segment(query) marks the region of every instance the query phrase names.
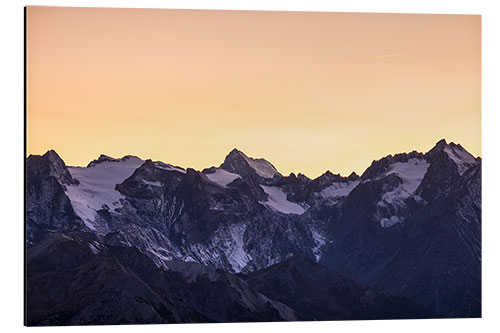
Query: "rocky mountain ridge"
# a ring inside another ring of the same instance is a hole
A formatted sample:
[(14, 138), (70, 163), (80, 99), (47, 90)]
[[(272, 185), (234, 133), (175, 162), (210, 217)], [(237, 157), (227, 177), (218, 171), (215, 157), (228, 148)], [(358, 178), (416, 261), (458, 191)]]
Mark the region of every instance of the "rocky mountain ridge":
[(461, 146), (441, 140), (427, 154), (415, 152), (390, 155), (375, 162), (360, 176), (354, 173), (346, 177), (327, 172), (313, 180), (301, 174), (282, 176), (272, 164), (263, 159), (254, 159), (235, 149), (231, 151), (220, 166), (198, 171), (129, 156), (117, 159), (102, 155), (85, 168), (68, 167), (54, 151), (27, 158), (27, 241), (28, 251), (54, 236), (77, 232), (94, 235), (104, 244), (118, 247), (135, 248), (159, 268), (169, 272), (172, 262), (195, 263), (232, 273), (252, 274), (298, 255), (326, 266), (360, 283), (399, 296), (406, 297), (440, 316), (453, 317), (478, 317), (481, 312), (481, 160), (472, 156)]

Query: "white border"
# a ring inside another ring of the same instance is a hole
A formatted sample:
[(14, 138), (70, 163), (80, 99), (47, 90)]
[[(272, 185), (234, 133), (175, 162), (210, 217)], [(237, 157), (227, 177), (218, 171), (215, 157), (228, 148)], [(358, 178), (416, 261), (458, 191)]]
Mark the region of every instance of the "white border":
[(203, 1), (147, 1), (118, 0), (86, 1), (7, 1), (1, 3), (0, 20), (2, 25), (0, 42), (1, 104), (0, 132), (2, 136), (0, 172), (1, 196), (1, 225), (0, 252), (1, 256), (0, 311), (0, 325), (9, 332), (24, 329), (23, 324), (23, 254), (22, 250), (23, 238), (23, 127), (23, 6), (29, 5), (81, 6), (108, 7), (210, 9), (282, 10), (309, 11), (420, 13), (474, 14), (483, 15), (483, 195), (483, 319), (341, 322), (238, 324), (119, 326), (58, 328), (41, 328), (36, 330), (81, 331), (94, 330), (102, 332), (132, 332), (137, 330), (156, 331), (193, 332), (197, 331), (216, 332), (271, 330), (330, 332), (334, 330), (354, 332), (415, 332), (430, 331), (477, 332), (492, 331), (497, 323), (498, 304), (500, 299), (499, 288), (499, 263), (498, 259), (500, 230), (496, 204), (496, 190), (500, 189), (499, 178), (498, 118), (500, 86), (497, 82), (500, 76), (498, 63), (500, 59), (499, 45), (500, 37), (500, 20), (498, 7), (494, 1), (465, 0), (446, 1), (432, 0), (404, 1), (371, 0), (331, 1), (301, 0), (275, 1), (267, 0), (223, 1), (219, 0)]

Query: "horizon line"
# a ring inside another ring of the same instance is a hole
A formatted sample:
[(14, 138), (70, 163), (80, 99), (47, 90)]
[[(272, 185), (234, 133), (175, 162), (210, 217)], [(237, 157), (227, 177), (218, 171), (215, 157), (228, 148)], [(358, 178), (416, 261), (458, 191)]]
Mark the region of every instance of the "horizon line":
[[(414, 152), (422, 154), (426, 154), (435, 147), (442, 141), (444, 141), (446, 145), (455, 145), (461, 147), (476, 159), (482, 159), (482, 155), (475, 156), (471, 153), (459, 143), (456, 143), (452, 141), (449, 142), (444, 138), (437, 141), (432, 148), (425, 152), (414, 150), (407, 152), (401, 152), (389, 154), (374, 160), (366, 167), (364, 168), (362, 173), (360, 174), (353, 170), (347, 175), (342, 175), (340, 172), (334, 173), (329, 168), (324, 171), (317, 177), (311, 177), (303, 172), (295, 172), (291, 171), (288, 176), (292, 174), (297, 175), (303, 175), (310, 179), (315, 179), (328, 172), (343, 177), (349, 177), (353, 173), (360, 176), (375, 162), (390, 156), (394, 156), (400, 154), (408, 154)], [(54, 151), (63, 161), (67, 167), (80, 168), (87, 168), (90, 163), (99, 159), (102, 155), (117, 160), (127, 157), (135, 157), (145, 162), (149, 160), (155, 162), (160, 162), (172, 165), (172, 166), (181, 168), (185, 170), (192, 169), (199, 172), (214, 167), (218, 168), (221, 165), (217, 166), (213, 165), (199, 170), (192, 167), (185, 167), (169, 162), (158, 160), (154, 160), (151, 158), (143, 158), (136, 154), (126, 154), (120, 157), (115, 157), (102, 153), (98, 157), (91, 160), (85, 165), (67, 165), (65, 161), (57, 151), (53, 148), (48, 150), (43, 154), (27, 154), (26, 159), (32, 156), (42, 156), (46, 154), (50, 151)], [(235, 147), (226, 154), (226, 158), (232, 150), (236, 150), (242, 153), (246, 156), (253, 159), (263, 159), (275, 167), (278, 173), (285, 177), (274, 165), (271, 161), (264, 157), (255, 157), (249, 156), (241, 150)]]

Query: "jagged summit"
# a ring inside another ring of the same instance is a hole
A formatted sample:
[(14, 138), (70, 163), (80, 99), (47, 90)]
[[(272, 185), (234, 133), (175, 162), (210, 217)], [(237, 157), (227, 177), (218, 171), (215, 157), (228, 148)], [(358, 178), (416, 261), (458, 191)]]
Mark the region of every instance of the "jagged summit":
[(27, 163), (28, 177), (54, 177), (64, 185), (78, 184), (78, 180), (72, 177), (68, 170), (67, 166), (57, 153), (55, 150), (49, 150), (43, 155), (30, 155), (27, 159)]
[(435, 146), (438, 147), (443, 147), (447, 145), (447, 143), (446, 139), (442, 138), (444, 139), (439, 140), (436, 144)]
[[(440, 153), (443, 152), (445, 147), (449, 145), (445, 139), (441, 139), (425, 154), (428, 156), (432, 156)], [(450, 143), (453, 144), (454, 146), (454, 143)]]
[(329, 170), (327, 170), (327, 171), (318, 177), (317, 179), (322, 179), (328, 182), (340, 182), (346, 179), (339, 174), (334, 174)]
[[(461, 151), (466, 151), (466, 149), (459, 143), (449, 142), (449, 143), (443, 138), (436, 143), (433, 148), (432, 148), (425, 154), (431, 154), (431, 155), (435, 153), (444, 151), (452, 149), (463, 150)], [(471, 154), (467, 152), (469, 154), (472, 156)]]
[(438, 141), (433, 148), (426, 153), (423, 153), (415, 151), (408, 153), (401, 153), (388, 155), (378, 160), (374, 160), (361, 176), (363, 180), (380, 176), (380, 175), (385, 173), (390, 167), (396, 163), (408, 163), (408, 161), (413, 159), (418, 160), (426, 160), (429, 162), (438, 159), (444, 159), (453, 162), (452, 164), (456, 165), (459, 174), (463, 174), (468, 168), (476, 164), (478, 160), (459, 144), (452, 142), (448, 143), (444, 138)]
[(246, 156), (243, 152), (236, 148), (234, 148), (229, 152), (228, 156), (233, 155), (238, 155), (242, 154), (242, 155)]
[(305, 175), (301, 173), (298, 173), (297, 178), (302, 181), (308, 181), (311, 179)]
[(393, 155), (392, 154), (384, 157), (378, 160), (374, 160), (370, 166), (364, 172), (360, 178), (364, 180), (378, 177), (386, 172), (390, 167), (396, 163), (407, 163), (411, 160), (424, 160), (425, 158), (424, 154), (420, 152), (413, 151), (409, 153), (400, 153)]
[(358, 180), (360, 177), (357, 173), (353, 171), (347, 178), (349, 179), (347, 180), (355, 181), (353, 180)]
[(43, 157), (53, 161), (62, 161), (62, 160), (55, 150), (51, 149), (52, 150), (48, 150), (44, 155), (41, 156)]
[(42, 155), (32, 154), (30, 154), (27, 159), (27, 160), (34, 159), (42, 158), (46, 160), (53, 161), (61, 161), (64, 163), (63, 161), (55, 150), (51, 149), (47, 151)]
[(478, 163), (478, 159), (471, 154), (460, 144), (456, 144), (453, 142), (447, 143), (445, 139), (442, 139), (436, 143), (436, 144), (430, 151), (425, 154), (426, 158), (431, 160), (438, 159), (444, 159), (451, 160), (456, 167), (459, 174), (461, 175), (468, 169)]
[(241, 175), (249, 175), (253, 174), (263, 178), (273, 178), (278, 172), (276, 168), (272, 164), (266, 160), (262, 158), (257, 158), (257, 159), (249, 157), (241, 151), (235, 148), (226, 156), (226, 157), (220, 168), (230, 172), (235, 173)]

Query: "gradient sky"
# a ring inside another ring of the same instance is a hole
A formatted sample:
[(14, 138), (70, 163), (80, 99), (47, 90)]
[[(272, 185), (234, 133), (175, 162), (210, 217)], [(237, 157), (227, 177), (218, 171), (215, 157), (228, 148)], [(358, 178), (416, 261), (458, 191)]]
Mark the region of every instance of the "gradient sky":
[(85, 165), (102, 153), (115, 157), (131, 154), (197, 169), (219, 165), (230, 150), (236, 147), (250, 156), (267, 158), (283, 174), (301, 172), (313, 178), (328, 170), (346, 175), (353, 171), (361, 173), (375, 160), (389, 154), (414, 150), (426, 152), (441, 138), (461, 144), (475, 156), (481, 155), (481, 17), (476, 15), (441, 15), (174, 10), (42, 7), (27, 7), (27, 154), (42, 154), (49, 149), (55, 149), (68, 165)]

